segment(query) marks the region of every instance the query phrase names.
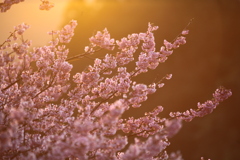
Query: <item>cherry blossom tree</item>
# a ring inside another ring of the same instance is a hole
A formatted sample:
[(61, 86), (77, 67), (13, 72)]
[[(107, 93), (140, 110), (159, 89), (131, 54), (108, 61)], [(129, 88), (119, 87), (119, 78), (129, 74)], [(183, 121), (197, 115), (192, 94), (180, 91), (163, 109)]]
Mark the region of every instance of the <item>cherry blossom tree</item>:
[[(163, 46), (156, 50), (154, 35), (154, 31), (159, 28), (149, 22), (146, 33), (134, 33), (119, 40), (112, 39), (107, 29), (98, 32), (93, 36), (89, 38), (90, 44), (84, 48), (84, 52), (73, 57), (68, 57), (69, 50), (66, 46), (72, 39), (77, 22), (73, 19), (59, 31), (51, 31), (47, 33), (53, 38), (47, 45), (31, 49), (32, 42), (24, 38), (24, 33), (30, 26), (24, 23), (16, 26), (9, 36), (0, 46), (0, 148), (0, 154), (3, 159), (94, 159), (110, 159), (129, 160), (133, 159), (176, 160), (182, 160), (181, 152), (168, 153), (166, 149), (170, 144), (169, 139), (179, 132), (182, 126), (182, 121), (190, 121), (196, 117), (202, 117), (212, 112), (220, 103), (231, 96), (231, 90), (220, 87), (213, 93), (213, 98), (203, 103), (198, 103), (196, 109), (191, 109), (184, 112), (171, 112), (168, 117), (160, 117), (164, 107), (156, 105), (153, 110), (138, 118), (131, 117), (123, 118), (123, 114), (131, 108), (139, 108), (143, 102), (148, 101), (148, 95), (155, 93), (157, 89), (164, 87), (165, 81), (171, 79), (172, 74), (168, 74), (158, 81), (148, 84), (139, 83), (133, 79), (139, 75), (157, 68), (160, 63), (164, 63), (175, 50), (186, 43), (186, 37), (190, 31), (186, 28), (171, 42), (164, 40)], [(78, 60), (92, 55), (99, 50), (111, 51), (116, 54), (107, 54), (102, 58), (96, 58), (93, 64), (83, 71), (71, 76), (70, 72), (73, 66), (69, 64), (71, 60)], [(2, 5), (10, 6), (21, 1), (5, 1), (1, 6), (1, 11), (5, 11)], [(131, 70), (126, 66), (130, 63), (135, 63), (135, 67)], [(130, 137), (134, 137), (134, 142), (130, 142)], [(48, 5), (47, 1), (41, 1)]]

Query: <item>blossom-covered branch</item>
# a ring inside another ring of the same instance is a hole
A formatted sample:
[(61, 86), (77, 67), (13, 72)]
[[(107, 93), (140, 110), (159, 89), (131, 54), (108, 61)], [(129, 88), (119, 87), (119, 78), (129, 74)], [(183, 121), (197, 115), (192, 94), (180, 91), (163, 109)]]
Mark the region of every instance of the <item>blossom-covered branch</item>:
[(213, 94), (213, 99), (211, 100), (209, 100), (201, 104), (202, 103), (198, 103), (197, 107), (199, 108), (197, 109), (191, 109), (181, 113), (182, 112), (171, 112), (170, 115), (172, 117), (180, 119), (187, 121), (191, 121), (193, 118), (198, 117), (202, 117), (213, 112), (214, 108), (215, 110), (218, 104), (219, 106), (219, 103), (229, 98), (232, 94), (231, 90), (225, 88), (221, 86)]
[[(69, 51), (66, 46), (72, 39), (77, 22), (72, 20), (59, 31), (48, 32), (52, 39), (46, 46), (30, 48), (32, 42), (24, 38), (24, 33), (30, 26), (24, 23), (15, 27), (13, 32), (0, 46), (0, 155), (5, 159), (82, 159), (117, 159), (121, 160), (138, 159), (172, 160), (182, 159), (180, 152), (167, 153), (167, 148), (170, 144), (169, 139), (175, 135), (182, 127), (182, 120), (190, 120), (195, 117), (200, 117), (212, 112), (220, 102), (231, 96), (231, 91), (220, 87), (213, 95), (213, 99), (202, 104), (198, 104), (198, 109), (182, 113), (178, 112), (169, 114), (171, 117), (162, 118), (160, 115), (163, 110), (162, 106), (157, 105), (153, 110), (138, 118), (130, 117), (123, 118), (123, 114), (132, 107), (137, 109), (142, 107), (142, 103), (148, 100), (148, 96), (164, 86), (164, 80), (171, 80), (172, 74), (168, 74), (159, 81), (148, 84), (142, 84), (132, 79), (141, 74), (157, 68), (159, 64), (165, 62), (175, 49), (186, 43), (186, 36), (189, 31), (185, 28), (178, 37), (172, 42), (164, 40), (163, 45), (160, 49), (156, 49), (154, 33), (158, 28), (149, 22), (146, 33), (134, 33), (119, 40), (112, 39), (107, 29), (98, 32), (90, 38), (90, 44), (83, 49), (83, 53), (68, 58)], [(113, 54), (106, 54), (104, 58), (96, 58), (93, 64), (88, 66), (86, 70), (79, 72), (72, 76), (70, 72), (73, 66), (68, 61), (90, 56), (99, 50), (116, 52)], [(127, 67), (130, 62), (134, 62), (135, 66), (132, 70)], [(135, 138), (134, 142), (130, 142), (131, 137)]]

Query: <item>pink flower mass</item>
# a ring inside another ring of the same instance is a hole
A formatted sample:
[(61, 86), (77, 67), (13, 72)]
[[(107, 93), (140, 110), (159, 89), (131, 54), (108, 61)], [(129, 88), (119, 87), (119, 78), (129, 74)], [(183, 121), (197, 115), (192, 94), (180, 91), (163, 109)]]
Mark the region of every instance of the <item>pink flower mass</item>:
[[(160, 48), (156, 48), (154, 33), (158, 28), (149, 22), (146, 33), (134, 33), (119, 40), (112, 39), (107, 29), (98, 32), (93, 36), (89, 38), (90, 44), (83, 49), (83, 53), (73, 57), (68, 57), (69, 50), (66, 45), (71, 42), (78, 21), (72, 20), (60, 30), (48, 32), (53, 38), (46, 46), (32, 47), (32, 42), (24, 38), (24, 33), (30, 26), (24, 23), (15, 27), (8, 38), (0, 46), (0, 159), (46, 160), (59, 159), (74, 159), (83, 160), (87, 159), (100, 160), (182, 160), (180, 152), (168, 153), (166, 149), (170, 144), (169, 139), (179, 132), (182, 126), (182, 120), (190, 121), (196, 117), (202, 117), (213, 112), (220, 103), (232, 95), (231, 90), (219, 86), (213, 94), (213, 98), (203, 103), (198, 103), (195, 108), (182, 112), (170, 112), (168, 117), (160, 117), (164, 107), (158, 105), (151, 111), (139, 118), (129, 117), (123, 117), (123, 114), (131, 108), (140, 108), (143, 102), (148, 101), (148, 96), (164, 86), (164, 81), (172, 79), (172, 74), (168, 74), (159, 81), (148, 84), (138, 83), (134, 78), (141, 74), (157, 68), (160, 63), (164, 63), (172, 54), (174, 50), (185, 44), (189, 30), (184, 29), (180, 35), (171, 42), (165, 40)], [(113, 50), (116, 54), (106, 54), (105, 57), (95, 59), (93, 64), (88, 66), (84, 71), (71, 75), (72, 65), (69, 60), (84, 58), (93, 54), (100, 49), (107, 52)], [(0, 6), (2, 12), (8, 10), (12, 4), (22, 1), (9, 1), (5, 0)], [(50, 2), (43, 0), (40, 9), (47, 10), (54, 6)], [(132, 62), (136, 65), (133, 69), (129, 69), (126, 65)], [(133, 137), (135, 141), (129, 141)]]

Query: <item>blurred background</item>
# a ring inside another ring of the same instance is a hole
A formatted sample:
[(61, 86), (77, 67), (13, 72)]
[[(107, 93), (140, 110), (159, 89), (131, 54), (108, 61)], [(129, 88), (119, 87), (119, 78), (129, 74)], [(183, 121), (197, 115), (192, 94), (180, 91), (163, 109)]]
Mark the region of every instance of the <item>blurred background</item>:
[[(189, 27), (190, 32), (187, 38), (187, 44), (174, 51), (174, 52), (165, 63), (159, 65), (158, 69), (142, 75), (134, 80), (144, 83), (151, 83), (157, 76), (162, 77), (169, 73), (173, 73), (173, 77), (170, 81), (166, 81), (165, 86), (154, 94), (149, 96), (148, 101), (139, 109), (132, 109), (125, 115), (138, 117), (151, 110), (158, 105), (164, 106), (164, 112), (159, 116), (168, 117), (169, 111), (184, 111), (188, 109), (197, 107), (197, 102), (203, 102), (212, 98), (212, 94), (216, 88), (222, 85), (232, 90), (233, 96), (219, 105), (213, 113), (202, 118), (197, 118), (189, 123), (184, 123), (182, 130), (174, 137), (170, 140), (172, 145), (168, 148), (169, 152), (180, 150), (185, 160), (201, 159), (200, 157), (210, 158), (213, 160), (234, 160), (239, 159), (240, 155), (240, 81), (240, 39), (240, 0), (187, 0), (51, 0), (56, 6), (49, 11), (39, 11), (38, 7), (40, 3), (38, 0), (27, 0), (25, 2), (15, 5), (6, 13), (0, 13), (0, 39), (2, 43), (13, 29), (12, 27), (20, 23), (25, 22), (31, 25), (31, 29), (26, 33), (26, 37), (33, 40), (33, 45), (37, 46), (46, 44), (50, 38), (46, 33), (48, 31), (59, 29), (73, 19), (78, 20), (78, 25), (76, 29), (75, 35), (68, 47), (70, 48), (70, 57), (82, 53), (85, 46), (89, 44), (88, 38), (95, 34), (98, 30), (108, 29), (112, 38), (119, 39), (133, 33), (145, 32), (149, 21), (160, 27), (154, 32), (158, 51), (162, 45), (164, 39), (171, 41), (182, 31), (192, 18), (195, 18)], [(93, 60), (85, 58), (72, 62), (74, 66), (72, 74), (83, 71), (88, 64), (92, 64)], [(103, 57), (107, 52), (105, 51), (94, 54), (92, 57)]]

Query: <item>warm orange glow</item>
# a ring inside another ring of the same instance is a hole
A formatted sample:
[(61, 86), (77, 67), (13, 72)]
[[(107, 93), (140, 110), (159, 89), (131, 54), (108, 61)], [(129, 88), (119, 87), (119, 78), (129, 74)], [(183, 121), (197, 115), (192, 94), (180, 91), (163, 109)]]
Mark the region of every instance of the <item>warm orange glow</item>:
[[(215, 113), (205, 119), (195, 121), (191, 124), (186, 125), (186, 131), (181, 132), (176, 139), (171, 139), (180, 146), (185, 159), (198, 159), (205, 154), (207, 158), (216, 159), (239, 159), (240, 137), (239, 123), (240, 85), (239, 81), (240, 77), (240, 39), (240, 9), (239, 0), (205, 0), (193, 1), (185, 0), (181, 1), (153, 0), (48, 0), (56, 5), (48, 11), (43, 11), (39, 10), (40, 0), (26, 0), (14, 6), (5, 13), (0, 13), (0, 44), (9, 36), (10, 32), (14, 30), (13, 27), (24, 22), (30, 25), (30, 29), (24, 34), (24, 38), (32, 40), (34, 46), (44, 46), (52, 38), (47, 33), (48, 31), (61, 29), (63, 25), (67, 24), (70, 20), (74, 19), (78, 22), (73, 39), (67, 47), (70, 51), (68, 57), (75, 56), (83, 52), (85, 46), (89, 44), (88, 39), (98, 31), (102, 30), (106, 27), (109, 31), (112, 38), (119, 40), (129, 34), (135, 33), (146, 32), (148, 21), (160, 27), (154, 34), (156, 42), (156, 51), (158, 51), (163, 44), (164, 39), (171, 41), (180, 33), (193, 17), (194, 19), (193, 23), (189, 26), (190, 32), (187, 38), (187, 44), (176, 50), (166, 63), (160, 64), (159, 68), (146, 74), (140, 75), (136, 81), (148, 84), (152, 83), (157, 78), (172, 73), (173, 77), (166, 85), (155, 94), (149, 96), (148, 102), (144, 104), (145, 106), (136, 112), (136, 110), (128, 112), (126, 116), (142, 116), (148, 110), (158, 105), (165, 107), (163, 114), (168, 115), (170, 111), (183, 111), (190, 108), (196, 108), (197, 102), (203, 102), (209, 98), (213, 90), (218, 86), (223, 85), (233, 90), (233, 97), (223, 106), (219, 107)], [(70, 62), (73, 64), (73, 73), (84, 71), (90, 63), (91, 66), (95, 57), (102, 58), (110, 51), (103, 50), (86, 58)], [(132, 63), (129, 70), (130, 72), (135, 63)], [(140, 52), (133, 55), (137, 57)], [(170, 150), (176, 151), (174, 147)], [(186, 139), (179, 139), (184, 136)]]
[(87, 5), (91, 5), (94, 4), (95, 0), (85, 0), (85, 2)]
[(67, 3), (68, 3), (68, 0), (51, 0), (51, 2), (55, 4), (53, 8), (48, 11), (45, 11), (39, 10), (39, 5), (42, 3), (38, 0), (33, 0), (29, 1), (25, 1), (18, 4), (12, 6), (10, 10), (9, 10), (5, 13), (0, 13), (0, 23), (1, 21), (0, 30), (0, 43), (1, 43), (9, 36), (9, 32), (14, 31), (13, 27), (24, 22), (30, 25), (30, 27), (24, 36), (26, 37), (24, 38), (31, 39), (33, 42), (33, 46), (38, 46), (46, 44), (50, 38), (48, 34), (46, 33), (50, 31), (59, 29), (61, 24), (62, 24), (63, 19), (63, 12)]

